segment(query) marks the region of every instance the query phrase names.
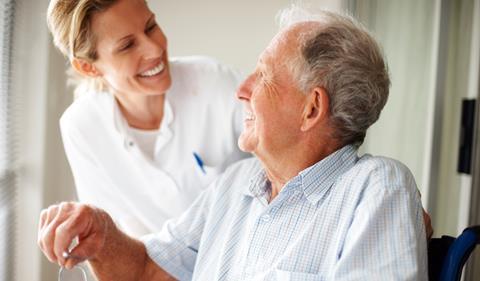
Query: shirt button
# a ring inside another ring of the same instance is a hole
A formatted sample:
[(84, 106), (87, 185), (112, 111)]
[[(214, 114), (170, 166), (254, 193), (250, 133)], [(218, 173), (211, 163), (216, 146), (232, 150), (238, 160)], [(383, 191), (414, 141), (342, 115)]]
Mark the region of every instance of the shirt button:
[(261, 220), (264, 222), (268, 222), (271, 221), (271, 216), (268, 214), (264, 214), (266, 215), (261, 216)]

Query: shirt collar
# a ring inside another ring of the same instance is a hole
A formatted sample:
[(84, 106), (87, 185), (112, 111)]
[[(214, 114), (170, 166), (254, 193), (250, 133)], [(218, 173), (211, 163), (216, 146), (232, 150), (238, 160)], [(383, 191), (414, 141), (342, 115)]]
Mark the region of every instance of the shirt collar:
[[(111, 95), (112, 99), (113, 115), (114, 125), (118, 133), (121, 134), (124, 139), (125, 143), (131, 142), (131, 135), (128, 124), (120, 109), (120, 108), (113, 94), (109, 93), (105, 94)], [(159, 136), (164, 136), (162, 143), (163, 142), (167, 142), (170, 137), (172, 136), (172, 132), (169, 125), (171, 124), (174, 118), (173, 110), (167, 98), (165, 98), (164, 109), (164, 114), (159, 130)]]
[[(290, 180), (281, 191), (282, 192), (292, 188), (301, 187), (305, 196), (310, 203), (314, 205), (323, 197), (334, 183), (344, 173), (354, 165), (358, 158), (356, 153), (357, 149), (351, 145), (347, 145), (331, 154), (325, 158), (300, 172), (298, 175)], [(269, 190), (270, 185), (264, 169), (258, 165), (249, 182), (248, 188), (244, 189), (243, 194), (247, 196), (256, 197), (264, 196)]]
[(254, 197), (260, 197), (265, 196), (268, 191), (269, 185), (270, 187), (269, 181), (264, 170), (263, 169), (259, 171), (258, 171), (256, 175), (254, 176), (250, 182), (250, 185), (248, 190), (249, 194), (250, 195)]
[(242, 191), (243, 195), (251, 197), (260, 197), (265, 195), (268, 191), (269, 181), (263, 168), (258, 159), (255, 159), (254, 166), (252, 172), (248, 173), (249, 178), (249, 182)]
[(305, 196), (310, 203), (315, 205), (328, 191), (335, 182), (339, 180), (339, 177), (352, 167), (358, 159), (357, 154), (357, 149), (351, 145), (347, 145), (326, 157), (312, 166), (300, 172), (298, 176)]

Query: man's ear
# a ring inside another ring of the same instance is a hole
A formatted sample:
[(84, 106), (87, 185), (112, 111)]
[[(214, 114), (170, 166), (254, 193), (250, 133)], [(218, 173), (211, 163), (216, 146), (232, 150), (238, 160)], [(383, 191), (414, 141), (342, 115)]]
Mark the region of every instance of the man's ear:
[(303, 114), (303, 120), (301, 130), (305, 132), (309, 130), (318, 124), (324, 122), (328, 118), (329, 106), (329, 98), (325, 89), (320, 87), (315, 87), (308, 95), (306, 101), (305, 108)]
[(83, 75), (91, 77), (96, 77), (101, 76), (101, 74), (95, 66), (91, 63), (83, 59), (75, 58), (73, 58), (71, 62), (73, 68), (78, 72)]

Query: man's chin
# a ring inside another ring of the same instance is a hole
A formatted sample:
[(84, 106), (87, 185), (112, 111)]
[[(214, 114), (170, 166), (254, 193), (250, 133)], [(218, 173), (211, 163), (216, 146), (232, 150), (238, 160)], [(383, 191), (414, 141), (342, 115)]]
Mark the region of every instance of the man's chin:
[(238, 145), (239, 149), (243, 151), (243, 152), (252, 153), (253, 153), (254, 147), (253, 142), (250, 140), (249, 142), (248, 138), (241, 135), (238, 140)]

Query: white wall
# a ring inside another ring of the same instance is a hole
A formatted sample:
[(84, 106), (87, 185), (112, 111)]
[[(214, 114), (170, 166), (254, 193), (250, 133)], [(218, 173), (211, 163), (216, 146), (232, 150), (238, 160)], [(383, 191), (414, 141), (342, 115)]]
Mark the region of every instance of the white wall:
[(449, 21), (447, 39), (448, 52), (446, 54), (445, 80), (440, 85), (444, 90), (441, 144), (436, 202), (436, 215), (433, 221), (437, 227), (439, 233), (458, 235), (468, 224), (468, 216), (470, 208), (471, 176), (457, 173), (458, 153), (460, 134), (461, 106), (462, 98), (473, 98), (477, 97), (478, 81), (478, 20), (473, 12), (478, 8), (478, 1), (474, 0), (452, 1), (448, 7), (449, 13)]
[(65, 88), (65, 78), (64, 74), (65, 62), (59, 53), (53, 50), (45, 23), (45, 12), (48, 4), (48, 0), (16, 1), (16, 27), (14, 36), (13, 91), (19, 102), (17, 117), (17, 123), (19, 135), (18, 158), (16, 166), (19, 171), (17, 213), (18, 217), (17, 221), (15, 253), (15, 278), (20, 281), (57, 280), (56, 274), (58, 267), (47, 262), (37, 246), (37, 228), (39, 215), (41, 209), (55, 202), (74, 199), (74, 192), (72, 178), (63, 151), (58, 128), (58, 118), (65, 108), (72, 100), (71, 95)]
[[(32, 1), (29, 5), (19, 4), (16, 11), (16, 28), (14, 38), (15, 51), (14, 56), (14, 64), (13, 89), (21, 101), (23, 113), (18, 120), (20, 136), (20, 149), (18, 167), (20, 174), (18, 185), (18, 207), (17, 212), (18, 222), (15, 257), (16, 261), (15, 275), (17, 280), (39, 280), (40, 268), (40, 254), (36, 246), (36, 225), (43, 195), (43, 159), (44, 155), (43, 148), (45, 141), (45, 118), (46, 102), (44, 89), (47, 81), (45, 73), (48, 62), (46, 57), (47, 41), (46, 32), (39, 31), (38, 24), (41, 20), (40, 11), (45, 5), (44, 1)], [(36, 55), (27, 46), (31, 44), (36, 45)], [(28, 76), (29, 83), (24, 82)]]
[(392, 81), (392, 86), (389, 99), (380, 119), (369, 131), (363, 149), (369, 152), (390, 156), (404, 162), (412, 171), (423, 194), (423, 202), (431, 214), (434, 227), (438, 236), (446, 234), (456, 236), (466, 227), (468, 219), (470, 188), (470, 176), (460, 174), (456, 171), (460, 133), (461, 98), (477, 96), (478, 69), (478, 40), (477, 19), (473, 14), (474, 2), (478, 4), (478, 0), (447, 1), (431, 0), (417, 1), (413, 0), (395, 1), (371, 0), (357, 1), (351, 0), (359, 16), (376, 35), (383, 46), (389, 63)]
[[(293, 0), (270, 0), (266, 1), (244, 0), (240, 1), (230, 0), (210, 0), (202, 1), (180, 0), (150, 0), (149, 5), (157, 16), (157, 20), (169, 39), (169, 56), (198, 55), (206, 55), (214, 57), (246, 74), (253, 71), (257, 58), (278, 30), (275, 21), (275, 16), (280, 9), (288, 7)], [(310, 2), (312, 6), (340, 10), (342, 0), (315, 0)]]
[(419, 190), (426, 195), (422, 198), (425, 206), (428, 196), (430, 157), (429, 152), (432, 146), (431, 134), (433, 121), (432, 102), (435, 95), (433, 86), (435, 81), (435, 60), (437, 52), (437, 29), (436, 0), (417, 1), (413, 0), (397, 1), (367, 0), (361, 2), (356, 0), (356, 13), (360, 19), (374, 34), (382, 46), (387, 59), (392, 84), (388, 101), (378, 121), (369, 130), (364, 144), (362, 148), (365, 152), (392, 157), (401, 161), (409, 167), (415, 177)]

